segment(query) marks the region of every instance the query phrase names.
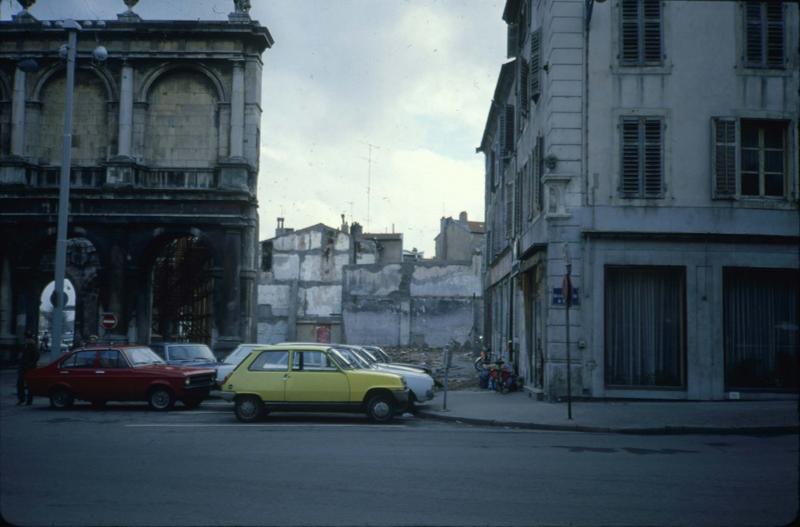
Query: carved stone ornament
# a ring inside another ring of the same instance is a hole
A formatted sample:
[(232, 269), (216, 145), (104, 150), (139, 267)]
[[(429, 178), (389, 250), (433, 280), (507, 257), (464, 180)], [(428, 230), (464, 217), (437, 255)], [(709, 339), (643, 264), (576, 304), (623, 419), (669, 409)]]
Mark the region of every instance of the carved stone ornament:
[(248, 15), (251, 7), (251, 4), (249, 0), (234, 0), (235, 8), (235, 12), (238, 14), (243, 14)]
[(23, 7), (23, 9), (27, 11), (32, 5), (34, 5), (36, 0), (17, 0), (19, 4)]
[(133, 7), (137, 4), (139, 0), (124, 0), (125, 5), (128, 7), (128, 11), (132, 11)]

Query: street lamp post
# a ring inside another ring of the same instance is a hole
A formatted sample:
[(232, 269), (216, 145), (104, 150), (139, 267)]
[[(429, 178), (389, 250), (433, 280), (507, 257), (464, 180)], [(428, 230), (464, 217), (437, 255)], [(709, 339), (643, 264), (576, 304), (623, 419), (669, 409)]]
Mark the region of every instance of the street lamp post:
[(62, 329), (64, 305), (64, 295), (63, 288), (65, 275), (70, 178), (72, 135), (72, 122), (77, 33), (82, 28), (75, 20), (65, 20), (62, 27), (68, 32), (68, 40), (66, 52), (66, 93), (65, 100), (63, 146), (62, 164), (60, 173), (58, 215), (55, 266), (55, 278), (53, 322), (51, 341), (51, 350), (55, 353), (61, 353)]
[[(64, 118), (63, 147), (62, 162), (60, 173), (55, 268), (54, 306), (52, 323), (51, 351), (60, 353), (62, 340), (64, 304), (66, 297), (64, 290), (67, 244), (68, 216), (70, 185), (74, 85), (75, 77), (75, 69), (77, 50), (77, 34), (82, 28), (80, 24), (73, 20), (65, 20), (60, 24), (68, 33), (68, 43), (61, 48), (61, 53), (66, 61), (66, 88)], [(97, 46), (93, 52), (93, 59), (104, 62), (108, 54), (106, 49), (102, 46)]]

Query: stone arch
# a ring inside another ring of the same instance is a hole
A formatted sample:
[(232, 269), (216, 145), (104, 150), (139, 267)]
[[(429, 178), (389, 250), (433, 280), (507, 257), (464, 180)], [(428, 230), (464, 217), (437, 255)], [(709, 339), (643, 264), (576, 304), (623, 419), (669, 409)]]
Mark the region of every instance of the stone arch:
[(147, 73), (143, 79), (139, 93), (138, 103), (147, 103), (149, 98), (151, 89), (158, 79), (164, 75), (171, 73), (177, 70), (194, 71), (205, 76), (214, 88), (216, 95), (216, 99), (218, 103), (228, 102), (224, 86), (218, 74), (203, 64), (171, 63), (165, 63)]
[[(100, 67), (94, 64), (78, 64), (76, 67), (76, 85), (77, 83), (77, 72), (89, 72), (95, 75), (102, 83), (105, 89), (106, 96), (105, 98), (106, 102), (112, 102), (118, 100), (119, 89), (111, 73), (104, 67)], [(33, 89), (30, 100), (34, 102), (41, 102), (42, 91), (46, 85), (54, 76), (62, 74), (66, 75), (66, 66), (62, 63), (55, 63), (46, 68), (39, 76)]]
[[(113, 84), (101, 70), (94, 66), (77, 67), (75, 79), (73, 111), (73, 131), (72, 164), (76, 166), (95, 166), (108, 159), (116, 128), (112, 124), (113, 116), (109, 111), (108, 103), (114, 100), (115, 92)], [(41, 103), (38, 137), (31, 150), (41, 163), (57, 166), (61, 164), (63, 144), (64, 95), (66, 88), (66, 70), (62, 65), (50, 69), (41, 76), (34, 90), (34, 100)]]
[(211, 168), (215, 166), (219, 157), (220, 130), (219, 121), (219, 93), (217, 88), (202, 71), (195, 68), (172, 68), (159, 75), (151, 84), (147, 97), (144, 144), (144, 158), (151, 167), (178, 168)]
[(214, 262), (217, 252), (210, 240), (197, 229), (186, 229), (159, 232), (152, 240), (143, 257), (143, 262), (146, 266), (150, 309), (146, 316), (148, 321), (150, 340), (185, 340), (213, 345), (216, 332), (214, 317), (214, 291), (215, 269)]

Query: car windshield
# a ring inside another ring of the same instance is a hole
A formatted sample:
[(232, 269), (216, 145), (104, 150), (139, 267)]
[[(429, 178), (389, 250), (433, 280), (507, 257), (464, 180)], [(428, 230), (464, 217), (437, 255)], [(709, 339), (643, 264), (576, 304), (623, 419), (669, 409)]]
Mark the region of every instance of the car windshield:
[(367, 349), (362, 347), (357, 349), (356, 352), (360, 354), (363, 359), (371, 363), (377, 363), (381, 361), (372, 353)]
[(376, 346), (366, 346), (365, 349), (375, 356), (377, 361), (384, 362), (391, 362), (391, 358), (380, 348)]
[(330, 348), (331, 357), (336, 361), (337, 365), (342, 369), (353, 369), (357, 367), (354, 363), (349, 360), (341, 353), (339, 349), (335, 348)]
[(223, 363), (228, 364), (239, 364), (244, 358), (248, 356), (251, 351), (255, 348), (255, 345), (240, 345), (240, 346), (228, 355), (227, 355), (223, 361)]
[(182, 361), (189, 361), (204, 360), (212, 362), (216, 362), (216, 359), (208, 346), (202, 345), (173, 345), (169, 347), (169, 360)]
[(124, 352), (130, 362), (134, 367), (137, 366), (153, 364), (165, 364), (165, 362), (149, 348), (145, 347), (133, 348), (125, 349)]
[(336, 348), (337, 351), (343, 355), (346, 359), (360, 368), (369, 368), (369, 363), (362, 357), (357, 353), (355, 349), (349, 348)]

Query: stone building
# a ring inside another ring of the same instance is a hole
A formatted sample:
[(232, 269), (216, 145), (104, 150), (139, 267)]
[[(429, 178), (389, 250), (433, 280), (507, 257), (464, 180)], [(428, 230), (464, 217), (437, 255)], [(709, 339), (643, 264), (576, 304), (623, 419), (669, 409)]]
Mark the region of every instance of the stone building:
[[(76, 291), (75, 337), (98, 334), (105, 339), (147, 343), (156, 338), (173, 338), (206, 342), (222, 353), (244, 340), (254, 340), (258, 233), (256, 193), (260, 142), (262, 53), (274, 43), (269, 31), (251, 18), (241, 2), (226, 21), (144, 21), (130, 9), (115, 20), (83, 22), (79, 32), (75, 82), (67, 279)], [(52, 280), (65, 98), (65, 62), (58, 53), (67, 36), (58, 22), (37, 20), (25, 11), (9, 22), (0, 22), (0, 343), (7, 348), (17, 342), (25, 330), (41, 331), (40, 294)], [(106, 332), (98, 325), (101, 314), (114, 314), (118, 325)], [(91, 52), (99, 43), (109, 51), (107, 61), (97, 62)]]
[(482, 252), (484, 244), (485, 225), (483, 222), (469, 221), (467, 213), (463, 210), (457, 219), (450, 217), (440, 219), (440, 232), (435, 238), (435, 259), (440, 260), (463, 261), (471, 260), (475, 252)]
[[(479, 150), (484, 154), (487, 237), (485, 291), (491, 347), (511, 361), (533, 390), (552, 398), (566, 395), (568, 349), (574, 396), (703, 399), (773, 396), (798, 390), (798, 86), (798, 4), (791, 2), (705, 2), (642, 0), (506, 0), (503, 16), (508, 25), (508, 61), (502, 65)], [(569, 261), (574, 289), (568, 329), (563, 280)]]
[(289, 340), (373, 344), (389, 346), (423, 345), (437, 347), (457, 342), (462, 344), (479, 336), (482, 323), (481, 277), (481, 261), (478, 255), (467, 261), (449, 262), (403, 258), (402, 234), (383, 234), (363, 233), (357, 223), (336, 229), (320, 223), (297, 231), (285, 227), (281, 219), (274, 238), (262, 242), (262, 267), (258, 288), (258, 342), (273, 343)]

